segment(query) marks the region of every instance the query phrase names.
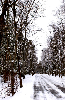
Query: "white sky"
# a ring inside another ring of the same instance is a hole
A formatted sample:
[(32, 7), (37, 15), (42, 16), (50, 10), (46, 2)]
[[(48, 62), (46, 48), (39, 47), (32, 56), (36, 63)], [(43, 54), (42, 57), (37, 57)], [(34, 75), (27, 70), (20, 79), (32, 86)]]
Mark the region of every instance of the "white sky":
[[(34, 29), (34, 31), (39, 29), (43, 29), (40, 31), (36, 31), (38, 32), (34, 35), (32, 37), (32, 34), (30, 38), (34, 41), (34, 42), (36, 46), (38, 59), (39, 61), (41, 58), (41, 54), (42, 50), (41, 52), (42, 49), (47, 47), (47, 42), (48, 36), (52, 35), (52, 28), (49, 27), (49, 24), (53, 23), (52, 22), (56, 23), (58, 19), (56, 15), (55, 17), (54, 15), (59, 8), (61, 4), (61, 2), (64, 0), (40, 0), (40, 3), (42, 3), (38, 6), (40, 6), (39, 13), (41, 16), (42, 14), (42, 17), (38, 17), (34, 22), (34, 26), (35, 25), (37, 26), (34, 28), (32, 28), (32, 32)], [(40, 10), (45, 9), (47, 10), (42, 11)], [(42, 4), (42, 8), (40, 5)], [(49, 31), (51, 31), (51, 35), (50, 32)], [(42, 46), (40, 46), (41, 43)], [(44, 16), (46, 17), (43, 17)]]

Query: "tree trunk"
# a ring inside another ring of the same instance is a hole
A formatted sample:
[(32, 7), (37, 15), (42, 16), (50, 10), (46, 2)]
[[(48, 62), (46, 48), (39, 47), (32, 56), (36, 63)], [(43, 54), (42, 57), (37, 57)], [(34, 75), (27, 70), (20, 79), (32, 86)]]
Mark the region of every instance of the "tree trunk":
[(14, 76), (14, 72), (12, 70), (11, 77), (11, 90), (12, 96), (15, 94), (14, 89), (14, 84), (15, 80)]
[(19, 74), (20, 84), (20, 88), (24, 87), (23, 86), (22, 83), (21, 74)]
[(22, 82), (20, 70), (19, 61), (19, 57), (17, 53), (18, 63), (18, 69), (20, 82), (20, 88), (22, 88), (23, 87)]

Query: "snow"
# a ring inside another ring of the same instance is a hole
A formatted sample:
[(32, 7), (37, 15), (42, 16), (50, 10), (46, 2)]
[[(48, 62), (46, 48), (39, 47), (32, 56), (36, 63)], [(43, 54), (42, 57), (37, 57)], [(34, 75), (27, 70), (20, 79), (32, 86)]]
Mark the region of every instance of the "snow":
[[(16, 100), (23, 98), (23, 100), (27, 100), (25, 99), (29, 100), (33, 100), (33, 85), (35, 77), (34, 75), (32, 78), (32, 75), (26, 75), (26, 78), (24, 79), (22, 79), (23, 87), (18, 89), (18, 92), (12, 97), (13, 96), (4, 98), (3, 99), (1, 98), (2, 96), (0, 98), (0, 100)], [(0, 88), (1, 88), (2, 85), (0, 85)], [(5, 96), (3, 95), (2, 93), (3, 97)], [(1, 80), (1, 79), (0, 78), (0, 80)], [(1, 84), (1, 81), (0, 83)], [(1, 90), (2, 89), (0, 89), (0, 90)], [(3, 90), (3, 92), (4, 92), (4, 91)]]
[[(62, 89), (58, 88), (60, 87), (64, 89), (65, 89), (65, 81), (65, 77), (64, 76), (61, 78), (58, 77), (60, 76), (55, 76), (57, 77), (50, 75), (50, 76), (46, 74), (34, 74), (36, 75), (31, 76), (33, 75), (27, 75), (26, 74), (25, 79), (22, 79), (23, 87), (22, 88), (18, 88), (18, 92), (15, 92), (17, 93), (13, 96), (8, 97), (10, 96), (6, 97), (8, 96), (4, 97), (6, 98), (2, 98), (1, 94), (0, 96), (0, 100), (23, 100), (21, 99), (26, 100), (65, 100), (65, 94), (65, 90), (64, 91), (64, 92), (60, 90)], [(1, 85), (2, 87), (1, 81), (1, 77), (0, 80), (0, 91), (1, 89)]]

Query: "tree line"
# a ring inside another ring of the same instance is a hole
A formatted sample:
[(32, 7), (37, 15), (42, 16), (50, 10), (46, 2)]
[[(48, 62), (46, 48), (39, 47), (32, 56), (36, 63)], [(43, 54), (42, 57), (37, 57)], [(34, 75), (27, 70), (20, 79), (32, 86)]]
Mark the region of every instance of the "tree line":
[(36, 5), (35, 0), (24, 0), (24, 2), (20, 0), (12, 0), (14, 1), (10, 0), (1, 0), (0, 2), (2, 10), (2, 12), (0, 16), (0, 48), (1, 46), (0, 53), (0, 63), (1, 61), (0, 68), (0, 72), (1, 76), (3, 79), (4, 83), (7, 83), (5, 82), (10, 81), (10, 85), (11, 91), (9, 92), (13, 95), (12, 96), (14, 95), (16, 91), (15, 90), (15, 81), (17, 81), (17, 79), (15, 79), (15, 77), (17, 74), (20, 80), (20, 89), (23, 85), (22, 84), (22, 80), (21, 75), (24, 79), (26, 74), (31, 74), (33, 75), (35, 71), (35, 68), (37, 64), (37, 60), (35, 48), (35, 45), (34, 45), (32, 40), (28, 40), (27, 38), (27, 34), (29, 34), (29, 30), (30, 30), (28, 26), (30, 22), (33, 19), (29, 19), (29, 16), (32, 11), (33, 13), (33, 9), (37, 10), (37, 3)]
[(42, 51), (42, 58), (41, 56), (42, 62), (42, 67), (43, 73), (51, 74), (57, 76), (55, 75), (59, 75), (59, 77), (62, 76), (60, 77), (65, 76), (65, 19), (64, 21), (65, 17), (64, 14), (65, 16), (65, 10), (64, 9), (65, 5), (61, 5), (60, 10), (59, 9), (56, 13), (59, 20), (58, 22), (57, 20), (57, 24), (51, 24), (50, 26), (52, 27), (53, 31), (53, 36), (50, 36), (48, 40), (48, 48), (44, 48)]
[(58, 75), (60, 76), (58, 77), (62, 76), (60, 77), (65, 76), (65, 48), (64, 50), (65, 46), (64, 48), (65, 44), (65, 30), (59, 31), (59, 29), (58, 27), (58, 31), (55, 32), (54, 36), (50, 38), (50, 40), (49, 47), (44, 49), (43, 48), (42, 56), (42, 60), (43, 72), (45, 73), (54, 75), (55, 73), (55, 76)]

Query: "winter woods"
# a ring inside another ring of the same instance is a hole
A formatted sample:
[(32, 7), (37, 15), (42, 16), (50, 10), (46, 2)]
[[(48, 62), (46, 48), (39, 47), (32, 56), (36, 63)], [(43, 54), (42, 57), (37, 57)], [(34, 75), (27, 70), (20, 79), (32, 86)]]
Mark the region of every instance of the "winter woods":
[(64, 8), (65, 5), (62, 5), (59, 11), (59, 8), (57, 12), (56, 11), (56, 16), (57, 16), (59, 20), (57, 21), (57, 25), (53, 24), (49, 25), (52, 27), (53, 31), (53, 37), (49, 37), (48, 42), (48, 48), (43, 49), (42, 54), (42, 58), (41, 56), (42, 61), (43, 71), (45, 73), (51, 74), (57, 76), (55, 75), (59, 75), (59, 77), (62, 76), (60, 77), (65, 76), (65, 22), (64, 24), (65, 20), (65, 15), (64, 17), (65, 13)]
[[(41, 21), (39, 22), (43, 23), (42, 22), (44, 23), (43, 29), (42, 28), (39, 28), (35, 29), (35, 25), (36, 24), (32, 25), (33, 21), (34, 18), (34, 20), (38, 17), (40, 17), (40, 20), (43, 18), (41, 17), (45, 17), (44, 13), (45, 13), (46, 8), (43, 8), (42, 3), (40, 3), (38, 2), (40, 1), (30, 0), (0, 0), (1, 11), (0, 20), (0, 57), (0, 62), (1, 62), (0, 66), (0, 70), (1, 82), (5, 84), (8, 83), (8, 86), (7, 86), (9, 93), (8, 95), (12, 94), (12, 96), (15, 94), (19, 86), (20, 86), (21, 89), (23, 87), (22, 80), (22, 76), (24, 80), (26, 74), (32, 74), (33, 77), (34, 73), (39, 73), (51, 74), (56, 76), (57, 75), (61, 76), (61, 77), (65, 75), (65, 22), (65, 14), (64, 16), (65, 10), (63, 10), (65, 7), (64, 5), (61, 6), (61, 10), (58, 10), (56, 13), (56, 17), (57, 15), (58, 19), (57, 23), (53, 23), (49, 26), (53, 28), (53, 36), (48, 39), (48, 48), (44, 48), (42, 51), (42, 55), (41, 60), (38, 65), (38, 59), (36, 55), (36, 52), (35, 45), (32, 40), (29, 40), (28, 35), (29, 34), (33, 34), (30, 36), (34, 36), (34, 33), (36, 36), (37, 32), (38, 32), (41, 36), (40, 31), (44, 34), (46, 34), (45, 31), (43, 33), (43, 31), (45, 27), (45, 23), (46, 25), (45, 19)], [(33, 40), (40, 44), (41, 47), (42, 45), (37, 40)], [(39, 5), (38, 5), (38, 3), (41, 4)], [(39, 9), (40, 6), (42, 7)], [(39, 26), (41, 27), (41, 25)], [(44, 38), (43, 39), (44, 41)]]
[(27, 39), (28, 30), (30, 30), (28, 26), (28, 25), (32, 19), (29, 19), (29, 15), (32, 10), (33, 13), (33, 9), (38, 6), (35, 5), (35, 0), (23, 0), (25, 1), (17, 0), (1, 0), (0, 2), (2, 13), (1, 11), (0, 20), (0, 48), (1, 46), (0, 51), (0, 62), (1, 60), (0, 71), (1, 76), (3, 79), (4, 83), (8, 82), (9, 80), (11, 85), (10, 84), (11, 91), (9, 92), (13, 94), (11, 95), (14, 95), (16, 91), (15, 90), (15, 85), (14, 87), (16, 79), (15, 78), (16, 76), (19, 77), (20, 81), (20, 89), (23, 85), (22, 84), (22, 78), (20, 78), (26, 75), (24, 74), (32, 74), (30, 73), (34, 74), (34, 71), (36, 66), (35, 66), (37, 62), (37, 59), (35, 51), (35, 46), (32, 41)]

